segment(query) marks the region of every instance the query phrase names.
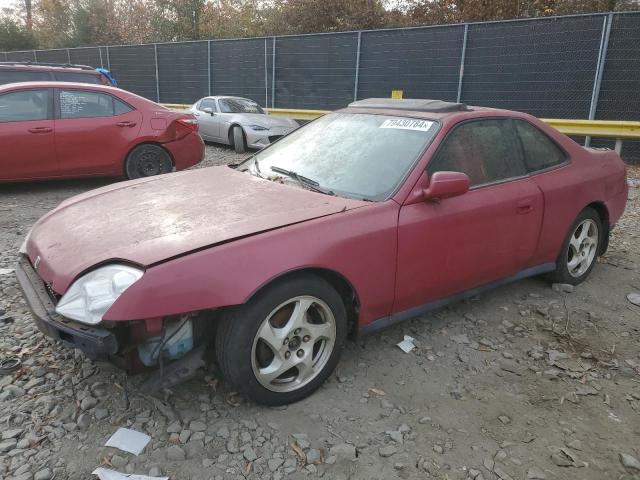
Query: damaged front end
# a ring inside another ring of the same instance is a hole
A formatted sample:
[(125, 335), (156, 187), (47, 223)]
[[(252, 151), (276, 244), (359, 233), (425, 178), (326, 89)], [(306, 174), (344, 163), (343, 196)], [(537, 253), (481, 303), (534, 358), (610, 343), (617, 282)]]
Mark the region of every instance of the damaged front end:
[[(105, 280), (105, 269), (97, 269), (83, 278), (82, 289), (76, 281), (64, 296), (60, 297), (42, 281), (26, 255), (22, 255), (16, 267), (16, 276), (37, 326), (44, 334), (72, 348), (77, 348), (93, 359), (105, 358), (131, 374), (157, 369), (157, 373), (148, 380), (146, 385), (150, 390), (166, 389), (186, 379), (204, 364), (202, 358), (207, 345), (203, 339), (213, 338), (206, 329), (211, 329), (210, 312), (194, 313), (167, 317), (121, 322), (100, 321), (111, 300), (101, 289)], [(133, 268), (116, 271), (120, 278), (109, 278), (113, 289), (122, 288), (132, 278), (126, 279), (125, 275), (137, 276)]]

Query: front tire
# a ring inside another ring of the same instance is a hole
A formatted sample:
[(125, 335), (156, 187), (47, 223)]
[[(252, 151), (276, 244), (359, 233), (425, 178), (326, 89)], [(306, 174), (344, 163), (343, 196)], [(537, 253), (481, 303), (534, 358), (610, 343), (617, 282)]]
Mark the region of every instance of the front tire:
[(244, 133), (241, 127), (236, 125), (232, 129), (231, 135), (231, 140), (234, 147), (236, 153), (246, 153), (246, 142), (245, 138)]
[(551, 275), (551, 280), (556, 283), (563, 283), (577, 285), (585, 280), (595, 265), (604, 232), (602, 221), (598, 213), (589, 206), (580, 213), (571, 228), (556, 263), (556, 269)]
[(125, 162), (125, 173), (128, 179), (135, 179), (157, 175), (171, 172), (173, 167), (171, 158), (165, 149), (157, 145), (151, 144), (145, 144), (135, 147), (129, 154)]
[(216, 336), (216, 355), (223, 377), (236, 390), (258, 403), (271, 406), (287, 404), (301, 400), (317, 390), (333, 371), (339, 360), (347, 334), (347, 320), (345, 306), (338, 292), (325, 280), (315, 275), (301, 274), (289, 278), (266, 288), (246, 304), (228, 312), (221, 317)]

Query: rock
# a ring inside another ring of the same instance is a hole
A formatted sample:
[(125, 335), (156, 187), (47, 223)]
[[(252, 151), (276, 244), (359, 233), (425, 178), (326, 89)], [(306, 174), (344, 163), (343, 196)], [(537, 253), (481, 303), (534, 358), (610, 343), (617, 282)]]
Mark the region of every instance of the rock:
[(557, 451), (551, 455), (551, 459), (554, 464), (558, 466), (563, 467), (573, 466), (573, 461), (566, 455), (562, 452), (561, 451)]
[(107, 409), (101, 408), (96, 408), (94, 411), (95, 418), (98, 420), (101, 420), (108, 417), (109, 413)]
[(552, 289), (557, 292), (566, 293), (573, 293), (575, 289), (574, 285), (561, 283), (553, 283), (552, 285)]
[(623, 453), (619, 453), (620, 461), (624, 467), (640, 471), (640, 461), (636, 458), (628, 454)]
[(485, 457), (485, 458), (483, 461), (483, 465), (489, 472), (493, 471), (495, 464), (493, 458), (489, 457)]
[(385, 458), (390, 457), (396, 453), (397, 453), (397, 449), (395, 446), (391, 445), (386, 445), (388, 446), (380, 447), (379, 450), (379, 454), (380, 456)]
[(317, 464), (321, 462), (321, 453), (318, 449), (310, 448), (306, 454), (306, 458), (307, 464)]
[(226, 443), (226, 448), (229, 453), (235, 453), (239, 452), (240, 447), (239, 446), (239, 442), (238, 435), (235, 431), (233, 435), (232, 433)]
[(110, 463), (117, 469), (121, 469), (125, 467), (127, 463), (127, 459), (119, 455), (116, 454), (111, 457)]
[(512, 477), (503, 470), (500, 468), (496, 468), (495, 467), (494, 472), (501, 480), (513, 480), (513, 477)]
[(244, 458), (248, 461), (250, 462), (255, 461), (258, 457), (254, 449), (250, 447), (246, 449), (245, 449), (243, 453)]
[(19, 436), (23, 433), (24, 429), (20, 428), (16, 429), (14, 429), (6, 430), (2, 432), (2, 440), (7, 440), (16, 438)]
[(575, 439), (567, 443), (567, 446), (575, 450), (582, 451), (582, 444), (580, 440), (579, 439)]
[(93, 397), (89, 396), (87, 396), (81, 401), (80, 408), (83, 410), (89, 410), (94, 407), (98, 404), (98, 400)]
[(204, 422), (198, 421), (192, 421), (189, 426), (189, 430), (196, 432), (202, 432), (206, 430), (207, 426)]
[(515, 374), (519, 376), (523, 375), (526, 370), (526, 369), (516, 363), (517, 362), (509, 361), (505, 360), (505, 361), (500, 362), (500, 366), (501, 370), (509, 372)]
[(546, 476), (542, 470), (534, 466), (528, 469), (526, 478), (529, 480), (545, 480)]
[(570, 359), (569, 355), (563, 352), (556, 350), (551, 349), (547, 351), (547, 352), (549, 359), (549, 363), (552, 364), (559, 360)]
[(53, 477), (53, 471), (49, 468), (45, 468), (35, 473), (34, 477), (34, 480), (51, 480)]
[(15, 439), (9, 439), (4, 441), (0, 442), (0, 453), (8, 452), (9, 451), (13, 449), (17, 444), (17, 440)]
[(456, 343), (459, 344), (469, 344), (470, 342), (467, 335), (465, 334), (461, 334), (459, 335), (455, 335), (450, 338)]
[(154, 467), (151, 467), (148, 474), (153, 477), (158, 477), (162, 475), (162, 471), (160, 467), (156, 466), (152, 466)]
[(186, 459), (186, 454), (185, 452), (180, 446), (176, 445), (171, 445), (167, 450), (167, 458), (172, 461), (182, 461)]
[(77, 426), (80, 431), (84, 431), (88, 429), (90, 425), (91, 421), (90, 415), (83, 413), (78, 416), (78, 417), (76, 421)]
[(511, 418), (505, 415), (500, 415), (498, 418), (500, 422), (506, 425), (511, 423)]
[(403, 444), (403, 434), (399, 431), (391, 431), (387, 432), (390, 438), (395, 442), (399, 444)]
[(280, 458), (272, 458), (267, 462), (268, 466), (268, 467), (271, 472), (275, 472), (284, 462), (284, 459)]
[(627, 296), (628, 301), (633, 304), (637, 306), (640, 306), (640, 293), (630, 292)]
[(436, 445), (433, 446), (433, 451), (439, 454), (443, 454), (444, 452), (444, 450), (442, 446), (436, 444)]
[(179, 435), (178, 439), (181, 444), (183, 444), (187, 443), (187, 442), (191, 436), (191, 430), (182, 430)]
[(356, 458), (356, 451), (355, 446), (347, 443), (342, 443), (331, 447), (330, 451), (330, 455), (349, 460), (352, 460)]
[(166, 430), (167, 433), (179, 433), (182, 431), (182, 427), (179, 421), (175, 421), (170, 424), (169, 425)]
[(418, 422), (420, 424), (426, 424), (430, 422), (431, 422), (431, 417), (425, 416), (424, 416), (420, 418)]

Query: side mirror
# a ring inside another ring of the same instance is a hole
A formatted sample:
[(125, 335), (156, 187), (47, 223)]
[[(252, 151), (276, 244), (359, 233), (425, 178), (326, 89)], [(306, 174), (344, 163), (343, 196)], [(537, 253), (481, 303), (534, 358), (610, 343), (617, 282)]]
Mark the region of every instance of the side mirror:
[(210, 114), (208, 115), (214, 116), (214, 112), (212, 108), (210, 107), (205, 107), (203, 110), (204, 112)]
[(424, 200), (437, 201), (443, 199), (462, 195), (468, 191), (470, 182), (468, 177), (465, 173), (457, 172), (444, 171), (434, 173), (430, 179), (429, 186), (423, 190), (423, 196)]

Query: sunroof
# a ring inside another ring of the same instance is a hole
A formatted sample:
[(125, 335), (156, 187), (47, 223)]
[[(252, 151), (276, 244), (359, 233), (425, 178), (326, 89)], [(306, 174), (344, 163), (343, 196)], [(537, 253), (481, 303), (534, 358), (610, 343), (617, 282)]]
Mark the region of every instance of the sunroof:
[(371, 98), (350, 103), (348, 107), (369, 108), (376, 108), (393, 109), (428, 112), (448, 112), (465, 111), (469, 109), (466, 104), (429, 99), (402, 99), (380, 98)]

